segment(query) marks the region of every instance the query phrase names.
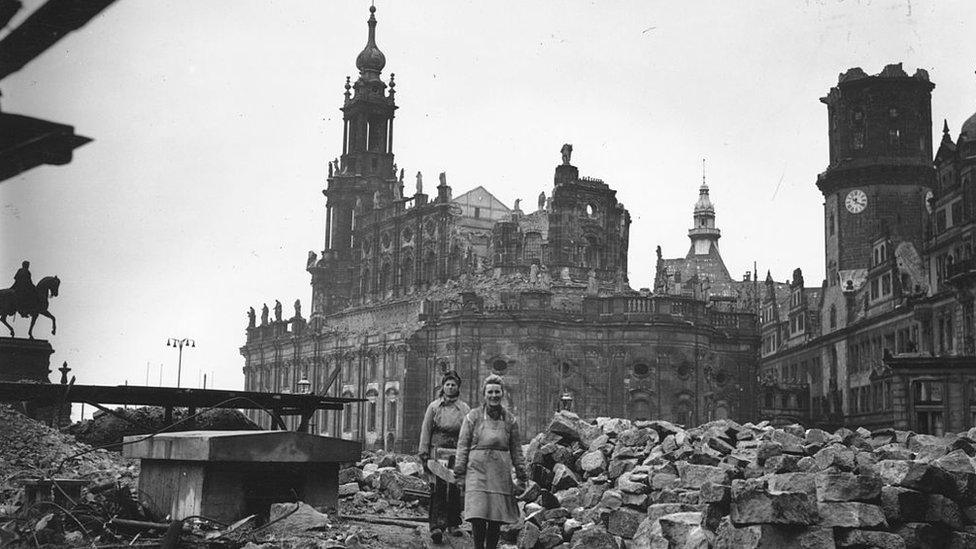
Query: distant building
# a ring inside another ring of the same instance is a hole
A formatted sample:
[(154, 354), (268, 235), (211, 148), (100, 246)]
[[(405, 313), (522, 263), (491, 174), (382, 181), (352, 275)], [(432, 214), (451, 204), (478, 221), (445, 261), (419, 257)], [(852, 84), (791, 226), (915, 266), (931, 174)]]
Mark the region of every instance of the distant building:
[[(554, 410), (567, 406), (585, 416), (658, 417), (690, 425), (725, 416), (744, 420), (754, 418), (758, 333), (754, 310), (733, 300), (710, 302), (704, 294), (634, 292), (627, 279), (630, 214), (605, 181), (581, 176), (571, 161), (572, 146), (564, 146), (550, 195), (540, 195), (534, 207), (507, 207), (481, 186), (454, 198), (445, 173), (432, 181), (417, 174), (410, 183), (393, 161), (395, 83), (379, 79), (387, 60), (376, 44), (376, 18), (370, 13), (368, 46), (357, 56), (358, 79), (345, 85), (342, 155), (329, 166), (325, 245), (320, 255), (310, 252), (306, 268), (311, 275), (312, 305), (309, 318), (267, 319), (248, 328), (244, 347), (246, 390), (295, 392), (306, 386), (318, 394), (366, 397), (366, 403), (348, 408), (342, 415), (316, 418), (315, 431), (364, 440), (367, 446), (403, 450), (416, 446), (422, 416), (446, 369), (456, 369), (464, 379), (461, 395), (473, 405), (480, 403), (480, 381), (491, 372), (504, 375), (508, 403), (529, 434), (543, 429)], [(718, 241), (711, 220), (692, 240)]]
[(972, 240), (974, 212), (973, 184), (976, 159), (976, 115), (967, 120), (955, 144), (946, 129), (933, 164), (931, 129), (931, 81), (921, 68), (911, 77), (898, 65), (888, 65), (879, 75), (869, 76), (857, 67), (845, 72), (823, 101), (828, 107), (830, 162), (816, 183), (824, 195), (825, 270), (827, 277), (821, 288), (805, 288), (801, 271), (797, 268), (787, 290), (768, 286), (762, 302), (761, 414), (783, 421), (800, 421), (832, 427), (839, 425), (900, 428), (935, 434), (976, 427), (976, 354), (973, 323), (974, 269)]

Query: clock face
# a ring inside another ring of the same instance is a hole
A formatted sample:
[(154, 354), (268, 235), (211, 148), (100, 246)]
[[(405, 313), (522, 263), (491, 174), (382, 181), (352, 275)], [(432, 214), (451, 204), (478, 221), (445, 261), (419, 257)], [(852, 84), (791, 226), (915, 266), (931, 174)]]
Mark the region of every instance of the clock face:
[(867, 205), (867, 196), (862, 190), (856, 189), (849, 192), (846, 198), (845, 204), (847, 209), (853, 214), (859, 213), (865, 209)]

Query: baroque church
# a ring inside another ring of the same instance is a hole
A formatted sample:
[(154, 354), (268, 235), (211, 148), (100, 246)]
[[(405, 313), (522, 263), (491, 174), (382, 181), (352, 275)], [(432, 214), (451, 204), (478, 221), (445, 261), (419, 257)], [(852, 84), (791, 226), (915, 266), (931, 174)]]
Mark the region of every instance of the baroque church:
[(480, 403), (480, 380), (492, 372), (504, 376), (507, 404), (529, 434), (543, 429), (555, 409), (570, 409), (585, 417), (661, 418), (688, 425), (726, 417), (745, 421), (755, 417), (755, 388), (759, 336), (755, 313), (756, 281), (732, 281), (718, 253), (715, 214), (703, 182), (690, 233), (691, 250), (685, 260), (663, 260), (659, 254), (654, 291), (630, 289), (627, 273), (630, 215), (612, 187), (598, 178), (583, 176), (572, 162), (572, 145), (562, 145), (550, 192), (539, 195), (535, 210), (517, 203), (509, 209), (482, 186), (455, 197), (444, 172), (431, 182), (418, 173), (405, 183), (405, 170), (395, 165), (393, 136), (397, 92), (393, 74), (383, 79), (386, 58), (377, 45), (377, 18), (370, 7), (367, 44), (356, 59), (357, 80), (346, 79), (342, 103), (341, 155), (330, 163), (326, 190), (324, 247), (320, 252), (309, 252), (305, 267), (311, 278), (311, 310), (305, 319), (296, 306), (295, 316), (252, 319), (242, 348), (246, 391), (313, 393), (365, 399), (337, 414), (318, 413), (311, 428), (314, 432), (362, 440), (367, 447), (403, 451), (415, 447), (426, 404), (435, 396), (442, 373), (453, 368), (463, 377), (462, 397), (474, 406)]

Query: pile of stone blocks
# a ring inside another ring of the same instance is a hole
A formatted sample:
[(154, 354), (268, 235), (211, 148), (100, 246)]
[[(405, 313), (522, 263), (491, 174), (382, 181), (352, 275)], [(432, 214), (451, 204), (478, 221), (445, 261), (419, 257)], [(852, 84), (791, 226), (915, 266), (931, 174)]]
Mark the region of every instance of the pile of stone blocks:
[(547, 430), (534, 438), (525, 450), (532, 480), (523, 497), (524, 522), (509, 531), (520, 549), (543, 548), (738, 548), (976, 548), (976, 431), (940, 437), (893, 430), (840, 429), (832, 433), (794, 425), (782, 428), (722, 420), (687, 429), (665, 421), (633, 421), (610, 418), (585, 421), (568, 412), (556, 413)]

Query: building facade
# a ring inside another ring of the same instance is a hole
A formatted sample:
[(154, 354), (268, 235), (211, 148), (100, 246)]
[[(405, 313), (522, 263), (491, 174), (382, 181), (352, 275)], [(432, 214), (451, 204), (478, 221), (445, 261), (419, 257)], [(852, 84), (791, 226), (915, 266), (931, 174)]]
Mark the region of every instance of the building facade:
[(415, 174), (414, 193), (405, 192), (404, 171), (393, 162), (395, 81), (380, 78), (387, 60), (377, 46), (375, 8), (370, 8), (367, 45), (356, 59), (359, 79), (345, 81), (342, 152), (329, 166), (324, 250), (309, 253), (306, 265), (312, 288), (311, 310), (306, 320), (298, 308), (290, 320), (265, 312), (247, 328), (243, 354), (246, 390), (286, 392), (308, 390), (321, 394), (366, 398), (339, 415), (316, 417), (314, 431), (363, 440), (368, 447), (406, 450), (416, 445), (424, 409), (436, 393), (442, 372), (455, 368), (463, 378), (462, 395), (470, 404), (480, 403), (480, 380), (492, 372), (505, 377), (507, 402), (529, 433), (542, 430), (555, 409), (566, 406), (585, 416), (655, 417), (690, 424), (727, 417), (745, 420), (754, 416), (758, 331), (753, 310), (732, 299), (710, 301), (701, 294), (655, 294), (631, 290), (627, 276), (630, 215), (607, 182), (581, 175), (572, 162), (572, 145), (563, 146), (550, 192), (539, 195), (535, 211), (523, 211), (518, 200), (511, 210), (480, 186), (455, 198), (444, 172), (429, 196), (421, 173)]
[(892, 427), (936, 434), (973, 428), (976, 399), (976, 350), (974, 346), (972, 254), (974, 163), (976, 159), (976, 114), (966, 121), (956, 143), (951, 138), (946, 124), (938, 153), (932, 158), (931, 93), (934, 87), (923, 69), (909, 75), (897, 63), (870, 77), (857, 67), (844, 73), (822, 102), (827, 104), (830, 148), (828, 169), (818, 176), (817, 184), (824, 196), (825, 279), (821, 287), (806, 288), (799, 268), (784, 291), (768, 279), (760, 316), (762, 335), (760, 405), (764, 413), (782, 422), (796, 421), (827, 426)]

